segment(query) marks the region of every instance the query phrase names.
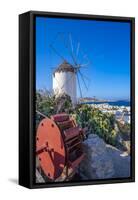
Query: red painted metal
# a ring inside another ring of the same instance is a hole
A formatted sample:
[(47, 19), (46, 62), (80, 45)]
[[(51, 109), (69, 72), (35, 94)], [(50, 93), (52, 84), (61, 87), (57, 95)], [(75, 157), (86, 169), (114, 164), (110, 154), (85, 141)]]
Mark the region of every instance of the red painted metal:
[(78, 127), (72, 127), (64, 131), (65, 139), (66, 140), (68, 140), (77, 136), (79, 136), (80, 132), (79, 130), (81, 129)]
[(58, 114), (51, 116), (51, 119), (56, 122), (60, 122), (69, 120), (69, 115), (65, 114), (67, 113), (61, 113), (63, 114)]
[(76, 161), (70, 162), (69, 163), (70, 167), (73, 169), (75, 169), (80, 163), (83, 159), (84, 158), (84, 154), (80, 154), (82, 155), (75, 160)]
[(40, 123), (37, 130), (36, 147), (36, 153), (38, 157), (40, 164), (40, 166), (45, 174), (50, 179), (54, 180), (61, 176), (65, 167), (66, 167), (67, 175), (68, 177), (68, 169), (70, 168), (74, 171), (75, 171), (77, 167), (83, 159), (84, 155), (82, 151), (82, 142), (84, 131), (78, 127), (77, 126), (74, 120), (69, 117), (70, 116), (64, 113), (63, 113), (61, 114), (53, 115), (50, 119), (48, 118), (43, 119)]
[(37, 134), (37, 138), (36, 151), (37, 151), (44, 146), (46, 147), (46, 151), (44, 151), (38, 155), (38, 158), (40, 162), (40, 165), (44, 172), (47, 176), (48, 177), (53, 180), (54, 179), (58, 178), (62, 173), (65, 166), (65, 149), (63, 140), (59, 129), (53, 120), (46, 118), (41, 121), (38, 127)]

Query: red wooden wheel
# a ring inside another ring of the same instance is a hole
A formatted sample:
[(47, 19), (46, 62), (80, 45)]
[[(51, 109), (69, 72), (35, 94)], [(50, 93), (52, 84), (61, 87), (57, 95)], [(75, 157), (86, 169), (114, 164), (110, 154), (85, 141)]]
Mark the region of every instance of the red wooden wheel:
[(60, 131), (58, 127), (53, 120), (52, 120), (48, 118), (44, 118), (40, 123), (37, 130), (36, 141), (36, 150), (40, 164), (40, 165), (42, 169), (49, 179), (55, 180), (57, 178), (61, 175), (65, 166), (65, 149), (63, 139)]

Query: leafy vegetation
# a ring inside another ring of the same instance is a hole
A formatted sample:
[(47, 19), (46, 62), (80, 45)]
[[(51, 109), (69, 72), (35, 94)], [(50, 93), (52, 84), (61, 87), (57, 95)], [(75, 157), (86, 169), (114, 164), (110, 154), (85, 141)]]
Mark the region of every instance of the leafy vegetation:
[[(56, 97), (56, 96), (48, 91), (44, 90), (40, 90), (36, 92), (36, 110), (40, 112), (44, 115), (48, 117), (49, 117), (54, 114), (59, 113), (65, 112), (67, 113), (71, 113), (73, 108), (72, 104), (71, 99), (68, 95), (64, 94), (61, 96)], [(38, 124), (41, 119), (41, 116), (37, 114), (36, 115), (36, 124)]]
[(129, 140), (130, 138), (130, 124), (128, 123), (122, 124), (118, 122), (118, 124), (117, 122), (120, 133), (125, 140)]
[(36, 96), (36, 110), (38, 110), (38, 111), (43, 113), (45, 115), (49, 117), (50, 115), (54, 114), (55, 110), (55, 96), (50, 93), (50, 92), (42, 90), (38, 90), (40, 91), (37, 91)]
[(130, 152), (131, 144), (130, 140), (132, 139), (130, 138), (131, 134), (130, 136), (131, 131), (130, 128), (131, 130), (130, 124), (127, 123), (123, 124), (122, 124), (118, 122), (117, 123), (120, 135), (122, 139), (122, 145), (125, 151), (126, 150), (129, 154)]
[(116, 141), (117, 132), (116, 132), (114, 124), (115, 124), (115, 120), (114, 115), (108, 113), (104, 113), (99, 110), (100, 109), (93, 108), (89, 105), (81, 105), (75, 110), (76, 116), (76, 120), (77, 122), (82, 128), (87, 127), (88, 129), (88, 134), (92, 134), (90, 133), (96, 134), (103, 138), (106, 142), (110, 144), (115, 145)]
[[(105, 140), (105, 142), (115, 146), (120, 145), (118, 141), (118, 138), (124, 138), (124, 139), (130, 135), (130, 125), (128, 124), (123, 125), (116, 121), (114, 115), (110, 113), (104, 113), (98, 109), (97, 108), (93, 108), (89, 105), (85, 104), (79, 104), (74, 108), (72, 104), (71, 99), (67, 94), (63, 94), (63, 95), (57, 97), (53, 94), (47, 91), (42, 90), (38, 90), (36, 94), (36, 110), (37, 110), (42, 113), (48, 117), (49, 117), (54, 114), (59, 113), (65, 112), (73, 116), (77, 123), (80, 127), (85, 128), (87, 127), (87, 135), (91, 134), (96, 134)], [(38, 124), (41, 118), (41, 117), (37, 115), (35, 116)], [(123, 142), (120, 144), (123, 145)]]

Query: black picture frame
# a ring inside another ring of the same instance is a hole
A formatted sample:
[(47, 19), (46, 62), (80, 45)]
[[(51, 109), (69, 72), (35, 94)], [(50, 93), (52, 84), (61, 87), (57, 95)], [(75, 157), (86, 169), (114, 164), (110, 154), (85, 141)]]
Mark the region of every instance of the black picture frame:
[[(30, 11), (19, 15), (19, 184), (28, 188), (42, 188), (51, 187), (84, 185), (103, 184), (112, 183), (116, 183), (135, 182), (135, 18), (131, 17), (121, 17), (96, 15), (80, 14), (66, 13), (44, 12), (34, 11)], [(131, 119), (131, 132), (132, 130), (131, 143), (131, 177), (127, 178), (108, 179), (100, 180), (72, 182), (65, 182), (59, 183), (59, 182), (43, 184), (35, 184), (35, 139), (34, 135), (35, 129), (35, 20), (36, 16), (52, 17), (76, 19), (81, 19), (107, 21), (130, 22), (131, 24), (131, 78), (131, 112), (132, 110)]]

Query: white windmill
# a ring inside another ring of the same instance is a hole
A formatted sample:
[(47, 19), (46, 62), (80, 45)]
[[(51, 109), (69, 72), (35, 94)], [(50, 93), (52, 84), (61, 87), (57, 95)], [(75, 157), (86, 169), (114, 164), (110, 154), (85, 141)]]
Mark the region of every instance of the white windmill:
[(71, 98), (73, 104), (75, 104), (77, 103), (77, 99), (76, 82), (76, 69), (66, 61), (63, 61), (59, 66), (53, 73), (53, 88), (54, 92), (56, 95), (61, 94), (68, 94)]
[[(68, 37), (69, 38), (68, 43), (64, 44), (65, 48), (67, 49), (69, 54), (71, 57), (72, 62), (67, 59), (60, 54), (52, 44), (50, 46), (52, 49), (62, 60), (61, 64), (58, 67), (54, 68), (53, 75), (52, 73), (53, 83), (53, 90), (54, 92), (57, 96), (62, 94), (64, 93), (70, 96), (73, 104), (75, 105), (77, 102), (77, 81), (78, 83), (78, 87), (80, 92), (80, 96), (82, 99), (82, 91), (80, 81), (81, 78), (82, 82), (87, 90), (88, 90), (88, 88), (85, 80), (89, 81), (88, 80), (88, 78), (80, 71), (81, 67), (84, 67), (90, 64), (89, 63), (87, 56), (88, 55), (82, 55), (83, 58), (87, 59), (87, 63), (84, 64), (78, 61), (78, 56), (80, 47), (80, 43), (78, 43), (77, 48), (75, 52), (73, 51), (73, 47), (71, 34), (69, 34)], [(59, 33), (59, 35), (63, 37), (63, 33)]]

